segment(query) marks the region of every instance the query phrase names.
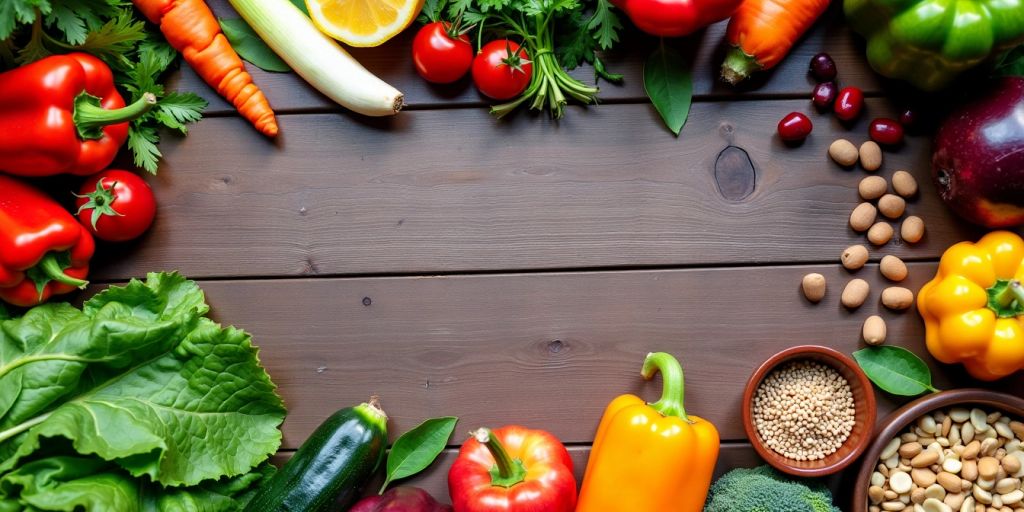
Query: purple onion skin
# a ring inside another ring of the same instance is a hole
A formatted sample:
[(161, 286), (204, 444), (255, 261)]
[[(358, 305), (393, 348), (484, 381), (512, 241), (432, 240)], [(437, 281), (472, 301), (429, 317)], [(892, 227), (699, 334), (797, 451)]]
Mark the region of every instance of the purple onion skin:
[(932, 164), (933, 177), (940, 196), (949, 207), (966, 220), (990, 228), (1005, 228), (1024, 224), (1024, 77), (1006, 77), (995, 82), (990, 89), (977, 92), (974, 101), (957, 109), (942, 123), (936, 136)]
[(452, 507), (441, 504), (425, 491), (415, 487), (397, 487), (387, 490), (383, 495), (367, 497), (355, 504), (348, 512), (452, 512)]

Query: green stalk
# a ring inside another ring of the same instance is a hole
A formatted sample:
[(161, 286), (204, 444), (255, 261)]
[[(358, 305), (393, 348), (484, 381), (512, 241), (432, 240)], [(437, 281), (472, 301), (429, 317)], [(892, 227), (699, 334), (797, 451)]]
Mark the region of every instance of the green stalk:
[(64, 269), (57, 254), (50, 252), (43, 257), (35, 267), (46, 277), (53, 281), (79, 288), (83, 288), (88, 285), (88, 281), (75, 278), (64, 273)]
[(526, 476), (526, 470), (522, 462), (511, 457), (500, 441), (495, 437), (489, 428), (481, 428), (471, 433), (475, 439), (486, 447), (495, 460), (495, 464), (491, 469), (492, 485), (501, 487), (510, 488), (524, 481)]
[(685, 411), (684, 404), (684, 373), (678, 361), (672, 355), (662, 352), (648, 354), (644, 361), (641, 373), (645, 380), (650, 380), (658, 372), (662, 373), (663, 385), (663, 392), (660, 400), (649, 405), (664, 416), (677, 417), (690, 421)]
[(76, 97), (74, 105), (73, 118), (79, 137), (85, 140), (95, 140), (103, 137), (103, 128), (109, 125), (121, 123), (133, 120), (147, 113), (157, 102), (156, 96), (148, 92), (135, 102), (119, 109), (106, 109), (101, 106), (100, 99), (87, 93), (83, 92)]
[(0, 432), (0, 443), (1, 443), (47, 420), (51, 416), (52, 412), (49, 412), (26, 421), (14, 427)]

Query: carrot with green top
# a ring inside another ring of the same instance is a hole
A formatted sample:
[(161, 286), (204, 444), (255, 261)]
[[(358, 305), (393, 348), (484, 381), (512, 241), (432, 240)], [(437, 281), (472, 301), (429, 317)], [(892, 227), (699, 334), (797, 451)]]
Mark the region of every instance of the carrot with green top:
[(170, 45), (183, 54), (185, 60), (205, 82), (215, 89), (223, 97), (233, 104), (242, 116), (248, 120), (264, 135), (272, 137), (278, 133), (278, 127), (274, 113), (262, 91), (253, 83), (251, 75), (246, 70), (239, 56), (230, 45), (220, 28), (217, 20), (204, 0), (133, 0), (134, 5), (152, 22), (158, 25)]
[(771, 69), (785, 57), (799, 38), (808, 30), (829, 5), (829, 0), (744, 0), (728, 24), (727, 39), (731, 46), (722, 65), (721, 75), (724, 80), (735, 85), (757, 71)]

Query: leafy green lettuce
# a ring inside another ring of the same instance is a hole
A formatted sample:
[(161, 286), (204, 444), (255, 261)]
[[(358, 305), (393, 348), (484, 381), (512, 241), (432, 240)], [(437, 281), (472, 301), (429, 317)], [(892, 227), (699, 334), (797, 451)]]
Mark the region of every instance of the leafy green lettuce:
[(161, 273), (101, 292), (78, 309), (66, 304), (47, 304), (32, 309), (19, 318), (0, 321), (0, 510), (137, 510), (221, 511), (235, 509), (248, 490), (269, 470), (256, 468), (279, 448), (284, 408), (245, 331), (222, 327), (205, 317), (209, 309), (199, 286), (175, 273)]

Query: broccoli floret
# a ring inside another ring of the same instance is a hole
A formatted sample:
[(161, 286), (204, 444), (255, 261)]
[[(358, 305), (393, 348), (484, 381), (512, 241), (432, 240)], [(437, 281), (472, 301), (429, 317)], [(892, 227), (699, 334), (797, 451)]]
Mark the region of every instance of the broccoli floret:
[(703, 512), (842, 512), (832, 504), (832, 494), (823, 484), (791, 480), (768, 466), (762, 466), (752, 469), (735, 469), (724, 475), (712, 485)]

